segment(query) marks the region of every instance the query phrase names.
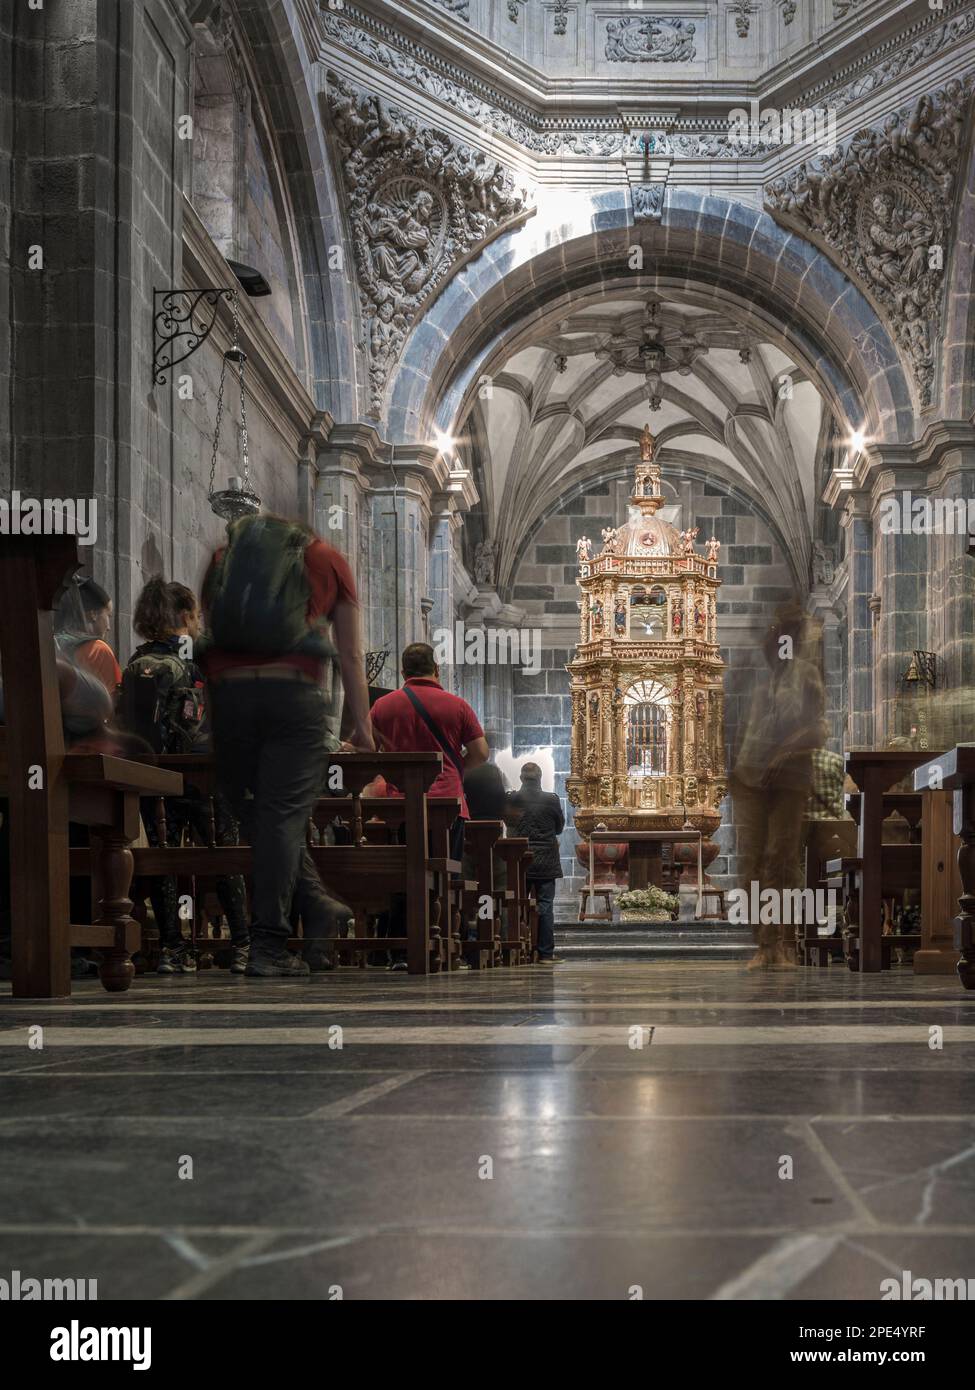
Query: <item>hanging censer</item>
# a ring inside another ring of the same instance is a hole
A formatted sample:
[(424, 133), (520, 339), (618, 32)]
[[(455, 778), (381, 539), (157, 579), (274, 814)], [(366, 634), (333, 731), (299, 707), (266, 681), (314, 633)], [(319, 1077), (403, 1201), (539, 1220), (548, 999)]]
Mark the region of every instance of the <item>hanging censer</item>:
[[(259, 513), (262, 499), (250, 489), (244, 369), (247, 358), (239, 344), (239, 314), (238, 297), (235, 292), (231, 300), (233, 317), (232, 346), (223, 355), (218, 392), (209, 486), (209, 502), (214, 513), (229, 522), (245, 515)], [(237, 367), (240, 401), (240, 452), (242, 468), (241, 475), (229, 477), (227, 489), (220, 491), (214, 491), (216, 467), (223, 407), (223, 395), (228, 361)]]

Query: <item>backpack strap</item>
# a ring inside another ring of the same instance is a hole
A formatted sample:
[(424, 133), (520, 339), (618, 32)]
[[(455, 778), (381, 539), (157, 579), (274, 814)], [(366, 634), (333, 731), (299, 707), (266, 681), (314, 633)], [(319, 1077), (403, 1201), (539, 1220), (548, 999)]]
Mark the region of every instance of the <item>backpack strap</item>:
[(463, 784), (465, 771), (463, 762), (459, 752), (448, 741), (437, 723), (416, 694), (408, 685), (403, 685), (402, 690), (436, 741), (446, 754), (457, 771)]

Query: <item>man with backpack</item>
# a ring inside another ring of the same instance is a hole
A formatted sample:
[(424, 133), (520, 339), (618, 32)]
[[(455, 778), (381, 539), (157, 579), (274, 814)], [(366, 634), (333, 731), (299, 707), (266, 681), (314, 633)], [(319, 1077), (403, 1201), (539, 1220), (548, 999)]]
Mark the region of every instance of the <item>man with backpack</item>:
[[(457, 797), (462, 809), (452, 831), (451, 857), (461, 861), (463, 854), (464, 821), (469, 817), (464, 790), (464, 774), (487, 761), (489, 754), (488, 744), (476, 715), (467, 702), (442, 688), (432, 646), (415, 642), (404, 649), (402, 659), (403, 688), (380, 697), (372, 707), (372, 724), (385, 749), (394, 752), (431, 751), (443, 753), (443, 768), (427, 793), (429, 797)], [(395, 895), (390, 908), (389, 936), (404, 935), (405, 895)], [(407, 970), (405, 955), (396, 952), (388, 967), (393, 970)]]
[(201, 659), (210, 686), (213, 736), (219, 783), (244, 827), (253, 850), (251, 947), (246, 974), (254, 978), (307, 976), (310, 965), (287, 951), (292, 900), (324, 891), (304, 848), (308, 817), (324, 783), (329, 752), (339, 728), (342, 690), (352, 718), (351, 746), (373, 751), (355, 584), (346, 560), (306, 527), (272, 515), (241, 517), (228, 526), (228, 544), (215, 553), (202, 588), (209, 633)]

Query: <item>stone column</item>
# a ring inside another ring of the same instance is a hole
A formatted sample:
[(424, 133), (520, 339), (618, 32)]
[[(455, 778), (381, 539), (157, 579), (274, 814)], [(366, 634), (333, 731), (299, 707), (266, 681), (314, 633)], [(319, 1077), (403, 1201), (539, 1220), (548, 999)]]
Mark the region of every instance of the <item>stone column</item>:
[[(533, 678), (507, 664), (484, 665), (481, 682), (482, 704), (471, 703), (480, 716), (482, 725), (492, 750), (514, 748), (514, 697), (516, 686), (519, 694), (545, 694), (545, 674)], [(522, 628), (525, 618), (524, 611), (512, 605), (504, 604), (495, 589), (479, 586), (463, 605), (462, 610), (466, 627), (482, 627), (487, 634), (492, 628), (507, 631)]]
[(929, 535), (923, 529), (916, 534), (908, 500), (923, 502), (927, 491), (925, 474), (909, 460), (901, 459), (901, 449), (890, 459), (884, 450), (869, 451), (872, 479), (871, 500), (874, 552), (874, 591), (880, 601), (874, 668), (875, 745), (881, 747), (896, 736), (910, 733), (909, 728), (898, 728), (898, 682), (910, 664), (912, 651), (927, 648), (927, 592)]
[(972, 616), (975, 603), (975, 562), (968, 552), (968, 531), (975, 531), (975, 433), (971, 426), (950, 422), (933, 427), (920, 452), (920, 462), (928, 467), (929, 496), (934, 504), (934, 530), (929, 544), (928, 619), (927, 649), (935, 653), (936, 663), (932, 738), (947, 747), (972, 738), (971, 710), (975, 707), (975, 624)]
[(824, 585), (817, 585), (809, 596), (807, 607), (811, 616), (820, 623), (822, 628), (821, 647), (822, 672), (825, 696), (824, 716), (829, 730), (826, 747), (831, 751), (842, 752), (844, 742), (845, 700), (844, 674), (845, 658), (840, 639), (840, 614), (836, 609), (829, 589)]
[(841, 523), (847, 534), (846, 547), (849, 570), (847, 593), (848, 619), (848, 716), (845, 741), (846, 748), (874, 746), (874, 658), (873, 617), (869, 604), (874, 591), (873, 525), (870, 519), (868, 498), (862, 492), (850, 492), (846, 497)]
[[(453, 638), (459, 613), (459, 584), (469, 589), (470, 585), (459, 559), (459, 540), (464, 514), (477, 498), (471, 475), (467, 470), (456, 469), (450, 473), (448, 487), (433, 495), (430, 537), (429, 574), (427, 594), (431, 602), (430, 621), (431, 642), (438, 647), (438, 634)], [(466, 664), (461, 631), (460, 649), (453, 652), (454, 664), (441, 662), (441, 681), (444, 688), (460, 694), (461, 674), (456, 668)]]
[[(362, 615), (362, 638), (365, 651), (379, 649), (372, 632), (371, 615), (374, 576), (369, 557), (371, 520), (369, 465), (381, 460), (385, 446), (373, 427), (358, 425), (334, 425), (329, 422), (327, 438), (317, 445), (313, 527), (320, 536), (341, 552), (353, 571)], [(395, 655), (392, 651), (377, 679), (377, 685), (397, 685)]]

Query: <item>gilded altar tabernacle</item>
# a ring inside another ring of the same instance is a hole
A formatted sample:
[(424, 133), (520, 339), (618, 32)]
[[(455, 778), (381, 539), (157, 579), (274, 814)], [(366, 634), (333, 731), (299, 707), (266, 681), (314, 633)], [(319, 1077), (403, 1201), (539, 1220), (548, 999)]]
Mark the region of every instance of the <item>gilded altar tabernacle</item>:
[(572, 702), (571, 770), (567, 790), (579, 833), (585, 837), (600, 823), (608, 829), (680, 829), (688, 822), (708, 836), (721, 823), (718, 808), (726, 790), (723, 714), (722, 662), (717, 640), (718, 542), (713, 536), (700, 555), (695, 548), (696, 529), (680, 533), (657, 514), (664, 504), (649, 425), (644, 429), (626, 523), (617, 529), (603, 531), (603, 550), (594, 557), (588, 537), (579, 540), (580, 640), (569, 670)]

